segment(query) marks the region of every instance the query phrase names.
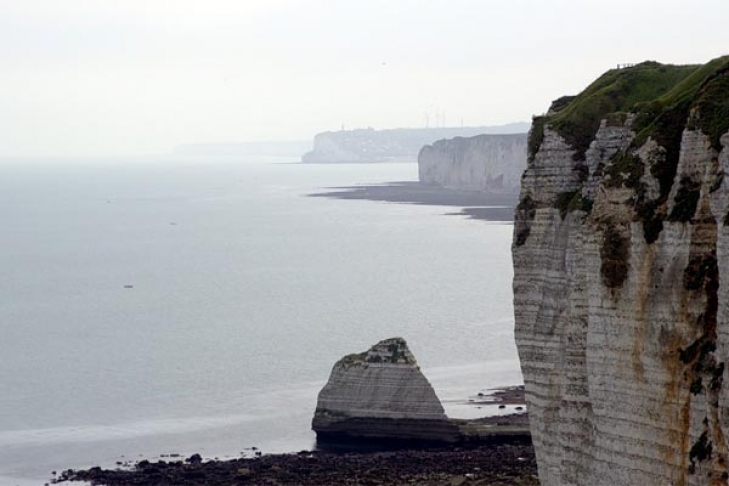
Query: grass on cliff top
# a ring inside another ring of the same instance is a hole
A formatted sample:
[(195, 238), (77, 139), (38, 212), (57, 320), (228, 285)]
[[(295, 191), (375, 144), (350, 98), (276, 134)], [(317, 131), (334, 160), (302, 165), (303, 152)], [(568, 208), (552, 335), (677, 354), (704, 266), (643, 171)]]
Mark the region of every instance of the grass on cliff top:
[[(662, 130), (666, 124), (679, 126), (683, 130), (691, 106), (699, 100), (701, 92), (711, 98), (711, 112), (716, 115), (707, 115), (711, 120), (705, 122), (711, 125), (729, 123), (723, 115), (729, 109), (725, 100), (729, 100), (729, 89), (724, 89), (729, 83), (725, 83), (715, 86), (713, 90), (702, 89), (706, 84), (725, 70), (729, 65), (729, 56), (716, 59), (704, 65), (667, 65), (649, 61), (627, 68), (609, 70), (574, 98), (564, 98), (558, 112), (548, 118), (547, 124), (559, 133), (575, 150), (575, 160), (584, 160), (585, 153), (600, 125), (602, 119), (622, 119), (611, 115), (630, 112), (638, 114), (634, 127), (643, 141), (652, 133)], [(702, 128), (710, 136), (724, 128), (715, 126)], [(670, 123), (661, 123), (661, 117), (670, 119)]]

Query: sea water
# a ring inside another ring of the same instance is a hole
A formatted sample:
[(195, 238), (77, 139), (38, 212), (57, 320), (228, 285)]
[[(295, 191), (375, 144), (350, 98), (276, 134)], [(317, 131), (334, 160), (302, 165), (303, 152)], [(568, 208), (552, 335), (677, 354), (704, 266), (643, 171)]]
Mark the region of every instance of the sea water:
[(253, 446), (265, 452), (287, 452), (313, 448), (315, 436), (309, 429), (318, 394), (335, 362), (343, 355), (363, 351), (384, 337), (404, 336), (452, 417), (478, 414), (466, 401), (482, 389), (521, 382), (513, 335), (510, 245), (512, 226), (449, 215), (454, 208), (307, 197), (334, 187), (417, 180), (416, 164), (303, 165), (280, 159), (230, 160), (153, 159), (142, 161), (4, 161), (0, 172), (0, 484), (44, 484), (55, 471), (178, 454), (225, 458), (254, 455)]

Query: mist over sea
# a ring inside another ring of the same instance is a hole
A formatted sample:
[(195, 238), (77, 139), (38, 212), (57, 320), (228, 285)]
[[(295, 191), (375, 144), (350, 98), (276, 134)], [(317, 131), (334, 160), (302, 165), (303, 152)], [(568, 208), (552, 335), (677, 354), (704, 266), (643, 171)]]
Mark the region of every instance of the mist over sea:
[(207, 458), (253, 456), (252, 445), (266, 452), (291, 452), (314, 447), (314, 435), (309, 429), (318, 393), (334, 364), (343, 355), (364, 350), (382, 338), (404, 336), (452, 416), (475, 413), (464, 401), (485, 388), (522, 382), (513, 339), (511, 226), (444, 215), (455, 208), (306, 197), (331, 187), (418, 180), (416, 164), (313, 165), (281, 163), (283, 159), (211, 160), (129, 162), (6, 163), (0, 166), (0, 266), (0, 484), (44, 484), (55, 470), (103, 465), (173, 453), (185, 456), (198, 452)]

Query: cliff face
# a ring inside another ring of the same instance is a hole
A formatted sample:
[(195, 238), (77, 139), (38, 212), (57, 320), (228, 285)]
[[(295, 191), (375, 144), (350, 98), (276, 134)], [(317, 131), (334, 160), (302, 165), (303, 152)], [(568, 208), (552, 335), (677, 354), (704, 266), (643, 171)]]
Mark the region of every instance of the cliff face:
[(489, 192), (519, 192), (521, 176), (526, 166), (527, 150), (527, 135), (523, 134), (483, 135), (467, 138), (459, 137), (452, 139), (439, 141), (422, 148), (418, 157), (419, 179), (421, 183), (471, 190), (477, 190)]
[(414, 162), (421, 148), (438, 140), (455, 137), (468, 137), (488, 133), (494, 134), (526, 131), (528, 127), (521, 122), (500, 126), (424, 128), (420, 129), (399, 129), (381, 130), (367, 129), (345, 130), (319, 133), (315, 136), (313, 149), (302, 157), (303, 163), (362, 163), (392, 161), (392, 160)]
[(452, 442), (459, 440), (459, 430), (448, 421), (443, 408), (432, 387), (420, 370), (405, 341), (400, 338), (391, 338), (380, 342), (365, 352), (344, 357), (335, 364), (328, 382), (320, 392), (312, 426), (320, 439), (332, 438), (336, 439), (357, 437), (378, 439), (425, 440)]
[(729, 168), (729, 59), (723, 57), (703, 66), (670, 66), (647, 62), (627, 69), (609, 71), (578, 96), (557, 100), (545, 117), (535, 118), (529, 138), (529, 157), (515, 218), (513, 251), (516, 339), (523, 372), (540, 479), (543, 485), (683, 485), (726, 484), (728, 475), (729, 393), (723, 383), (729, 351), (729, 308), (725, 281), (729, 272), (729, 188), (724, 176)]

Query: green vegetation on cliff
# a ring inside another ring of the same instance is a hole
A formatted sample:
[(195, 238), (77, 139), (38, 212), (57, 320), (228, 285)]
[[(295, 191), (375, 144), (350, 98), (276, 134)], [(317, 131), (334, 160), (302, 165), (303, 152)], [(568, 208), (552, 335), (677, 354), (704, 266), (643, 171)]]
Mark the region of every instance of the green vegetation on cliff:
[(582, 160), (602, 121), (608, 114), (632, 112), (637, 104), (657, 99), (669, 91), (693, 72), (697, 66), (680, 66), (664, 65), (649, 61), (630, 68), (610, 70), (595, 81), (563, 108), (549, 119), (548, 125), (557, 132), (576, 150), (575, 159)]
[[(670, 212), (668, 199), (675, 182), (684, 129), (699, 130), (707, 136), (713, 149), (719, 152), (722, 148), (720, 137), (729, 131), (729, 55), (702, 65), (667, 65), (649, 61), (634, 66), (609, 70), (577, 96), (560, 98), (553, 103), (547, 115), (534, 118), (529, 141), (529, 162), (533, 162), (543, 140), (545, 127), (555, 131), (574, 149), (573, 158), (577, 167), (583, 167), (587, 151), (603, 121), (609, 125), (623, 126), (630, 117), (630, 127), (636, 135), (628, 148), (615, 154), (607, 164), (600, 163), (594, 176), (602, 176), (602, 184), (607, 189), (626, 188), (635, 191), (630, 200), (636, 221), (642, 221), (645, 241), (650, 245), (660, 236), (664, 221), (687, 222), (693, 218), (697, 208), (700, 186), (689, 178), (682, 178)], [(558, 195), (554, 203), (563, 219), (568, 212), (579, 209), (589, 213), (592, 204), (582, 204), (576, 197), (583, 191), (573, 190)], [(644, 177), (649, 173), (658, 183), (658, 194), (649, 197)], [(650, 137), (659, 147), (639, 156), (639, 150)], [(724, 172), (719, 172), (710, 190), (717, 191), (723, 180)], [(724, 223), (729, 225), (729, 213)]]
[[(720, 135), (729, 129), (729, 74), (729, 56), (716, 59), (704, 65), (669, 65), (648, 61), (631, 67), (609, 70), (575, 97), (563, 97), (553, 103), (549, 115), (539, 121), (560, 134), (575, 150), (574, 160), (584, 160), (586, 151), (604, 118), (610, 123), (622, 123), (629, 112), (636, 116), (633, 127), (637, 134), (636, 140), (638, 144), (652, 135), (668, 152), (669, 164), (675, 150), (680, 143), (680, 134), (687, 125), (691, 108), (697, 107), (702, 115), (693, 123), (711, 137), (713, 145), (718, 148)], [(534, 142), (530, 147), (530, 157), (535, 154), (539, 146)]]

